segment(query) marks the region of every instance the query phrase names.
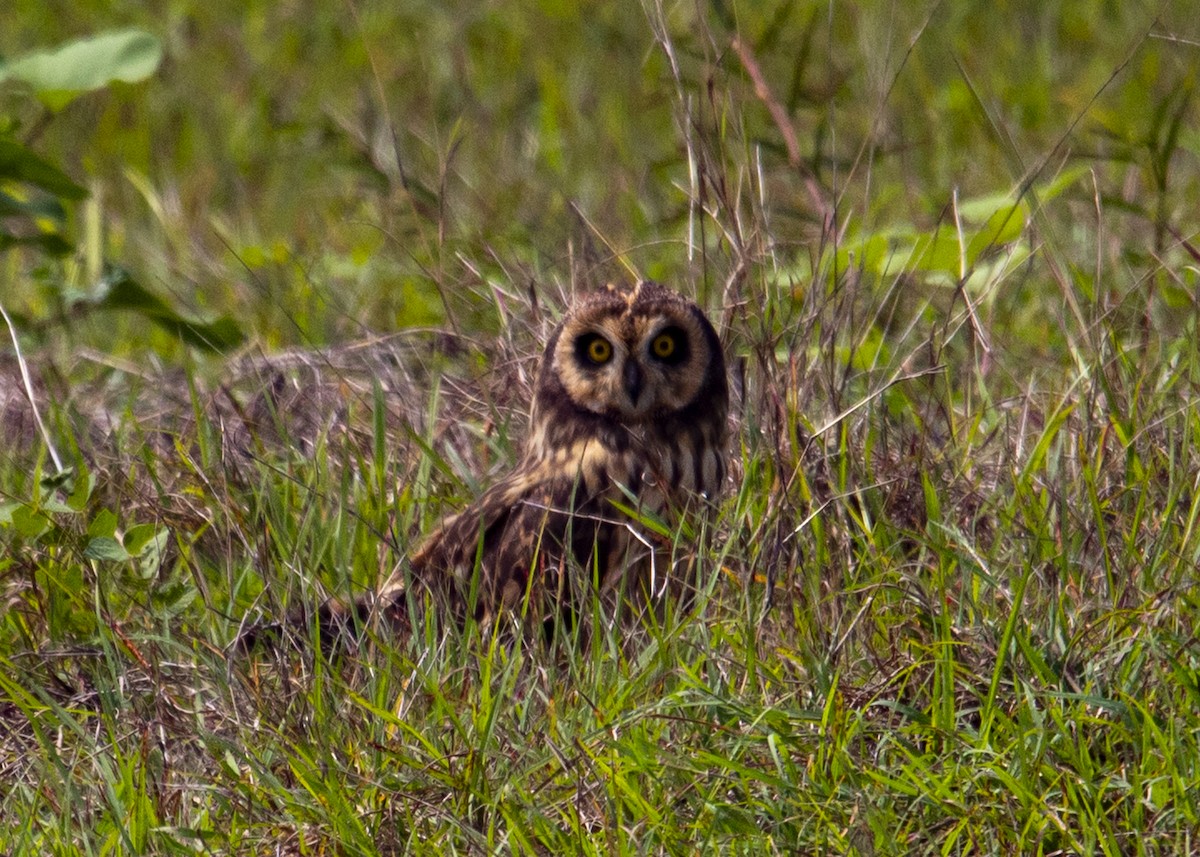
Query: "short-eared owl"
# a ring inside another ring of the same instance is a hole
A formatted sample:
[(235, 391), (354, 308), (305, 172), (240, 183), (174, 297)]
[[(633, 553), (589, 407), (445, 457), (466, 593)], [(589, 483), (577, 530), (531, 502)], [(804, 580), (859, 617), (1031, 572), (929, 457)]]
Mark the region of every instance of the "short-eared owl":
[[(579, 606), (580, 597), (595, 591), (630, 590), (650, 585), (655, 543), (643, 524), (648, 517), (670, 518), (720, 492), (725, 477), (728, 395), (725, 361), (717, 334), (699, 306), (657, 283), (643, 282), (631, 288), (607, 287), (579, 301), (548, 340), (537, 377), (528, 438), (520, 464), (464, 510), (443, 522), (411, 558), (408, 568), (352, 608), (330, 601), (320, 611), (319, 622), (327, 633), (337, 630), (352, 611), (364, 620), (373, 610), (395, 625), (406, 624), (406, 591), (427, 588), (437, 602), (460, 620), (470, 614), (483, 621), (507, 611), (525, 612), (546, 622)], [(660, 581), (670, 569), (653, 568)]]

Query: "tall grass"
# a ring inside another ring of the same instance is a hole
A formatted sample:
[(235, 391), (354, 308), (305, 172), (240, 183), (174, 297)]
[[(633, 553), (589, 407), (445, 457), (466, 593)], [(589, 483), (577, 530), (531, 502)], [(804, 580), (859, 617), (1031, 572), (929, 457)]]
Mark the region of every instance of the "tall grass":
[[(179, 4), (165, 14), (87, 6), (18, 8), (0, 51), (119, 23), (150, 27), (166, 41), (168, 62), (157, 80), (104, 94), (44, 123), (35, 144), (91, 183), (106, 258), (197, 318), (232, 313), (253, 344), (237, 354), (200, 356), (137, 315), (86, 312), (87, 265), (4, 250), (5, 306), (15, 314), (30, 385), (12, 356), (0, 357), (0, 782), (0, 851), (7, 853), (423, 853), (1186, 854), (1200, 851), (1197, 415), (1195, 24), (1180, 11), (1088, 2), (895, 9), (865, 4), (641, 5), (414, 4), (299, 10), (276, 4)], [(372, 587), (399, 566), (424, 533), (509, 468), (519, 456), (537, 351), (574, 292), (629, 276), (654, 276), (700, 299), (727, 341), (736, 404), (729, 490), (711, 517), (685, 522), (671, 540), (699, 573), (695, 599), (666, 603), (635, 626), (594, 613), (589, 641), (542, 647), (522, 636), (420, 623), (409, 639), (372, 636), (335, 659), (286, 648), (236, 656), (226, 648), (247, 624)], [(51, 440), (74, 467), (59, 474), (28, 414), (28, 392), (41, 406)]]

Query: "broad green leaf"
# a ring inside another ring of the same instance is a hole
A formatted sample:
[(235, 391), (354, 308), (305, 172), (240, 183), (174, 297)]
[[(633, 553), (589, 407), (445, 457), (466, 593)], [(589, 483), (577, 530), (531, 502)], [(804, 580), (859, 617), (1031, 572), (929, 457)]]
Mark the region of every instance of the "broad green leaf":
[(968, 263), (973, 264), (979, 255), (994, 247), (1010, 243), (1020, 237), (1030, 216), (1028, 204), (1022, 200), (1020, 203), (1001, 208), (994, 212), (980, 230), (970, 239), (967, 249)]
[(72, 509), (68, 504), (58, 499), (54, 496), (50, 496), (43, 499), (39, 506), (40, 511), (44, 513), (47, 512), (57, 514), (77, 514), (76, 510)]
[(855, 239), (849, 239), (838, 249), (836, 270), (840, 271), (853, 270), (864, 270), (883, 276), (904, 269), (912, 255), (915, 237), (911, 230), (884, 229)]
[(147, 315), (169, 317), (175, 315), (174, 311), (160, 298), (147, 290), (129, 276), (128, 272), (118, 267), (113, 267), (106, 271), (99, 284), (97, 292), (97, 305), (102, 309), (135, 310)]
[(963, 252), (958, 236), (953, 228), (945, 226), (931, 233), (924, 233), (918, 239), (911, 266), (918, 270), (944, 272), (956, 279), (960, 276), (963, 262)]
[(11, 502), (9, 503), (0, 504), (0, 525), (13, 525), (13, 515), (16, 510), (20, 508), (22, 504)]
[(1069, 187), (1083, 177), (1092, 173), (1092, 166), (1082, 165), (1064, 170), (1047, 184), (1038, 186), (1035, 188), (1039, 203), (1043, 203), (1058, 196)]
[(114, 538), (110, 536), (100, 536), (90, 540), (84, 551), (84, 556), (90, 559), (106, 561), (124, 561), (130, 558), (128, 553), (122, 545)]
[(161, 43), (155, 36), (140, 29), (108, 32), (68, 43), (53, 49), (26, 54), (0, 67), (0, 81), (11, 79), (27, 83), (50, 110), (59, 111), (81, 94), (102, 88), (115, 81), (136, 82), (149, 77), (158, 67), (162, 57)]
[(49, 527), (51, 523), (49, 518), (44, 514), (25, 505), (21, 505), (12, 511), (11, 516), (12, 524), (23, 537), (30, 539), (35, 539), (44, 533)]
[(56, 473), (43, 476), (39, 481), (39, 485), (43, 493), (48, 494), (65, 488), (73, 483), (76, 473), (75, 468), (69, 466)]
[(149, 529), (148, 537), (144, 534), (138, 534), (131, 544), (131, 533), (127, 533), (124, 540), (126, 546), (130, 553), (138, 558), (138, 566), (142, 577), (147, 580), (155, 576), (159, 571), (170, 532), (166, 527), (160, 528), (153, 525), (138, 525)]
[(131, 556), (139, 556), (152, 541), (160, 544), (164, 542), (168, 532), (165, 528), (160, 530), (158, 526), (153, 524), (140, 524), (131, 527), (126, 531), (122, 539), (122, 543)]
[(1011, 191), (1003, 191), (959, 201), (957, 205), (957, 210), (960, 217), (964, 222), (975, 223), (981, 223), (988, 220), (998, 212), (1012, 209), (1017, 202), (1015, 193)]
[[(960, 201), (958, 205), (958, 211), (963, 221), (973, 223), (996, 222), (999, 214), (1003, 220), (1006, 213), (1015, 209), (1014, 216), (1019, 220), (1027, 219), (1029, 215), (1029, 204), (1025, 195), (1019, 197), (1016, 190), (983, 195)], [(1064, 190), (1089, 173), (1089, 167), (1076, 167), (1065, 170), (1051, 181), (1041, 185), (1035, 185), (1032, 189), (1032, 194), (1038, 201), (1043, 203), (1060, 195)]]
[(199, 593), (195, 587), (184, 582), (176, 580), (156, 590), (151, 594), (151, 605), (157, 614), (166, 618), (171, 618), (181, 613), (195, 600)]
[(101, 509), (88, 525), (87, 533), (91, 538), (112, 537), (115, 535), (117, 524), (117, 517), (110, 509)]

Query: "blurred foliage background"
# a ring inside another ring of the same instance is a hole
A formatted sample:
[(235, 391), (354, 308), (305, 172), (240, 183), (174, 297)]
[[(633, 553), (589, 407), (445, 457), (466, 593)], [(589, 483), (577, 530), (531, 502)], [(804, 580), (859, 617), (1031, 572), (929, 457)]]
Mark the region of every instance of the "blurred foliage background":
[[(1079, 270), (1046, 270), (1037, 256), (995, 296), (997, 319), (1022, 348), (1055, 342), (1066, 290), (1114, 294), (1101, 313), (1125, 303), (1127, 273), (1153, 258), (1178, 271), (1190, 261), (1177, 239), (1193, 231), (1200, 145), (1193, 94), (1200, 65), (1200, 28), (1190, 4), (1077, 0), (979, 3), (761, 2), (294, 2), (14, 0), (4, 14), (0, 51), (6, 59), (114, 28), (140, 27), (161, 39), (165, 60), (152, 78), (86, 95), (52, 116), (16, 84), (0, 86), (0, 113), (12, 133), (91, 191), (71, 212), (76, 255), (53, 261), (33, 250), (9, 250), (3, 266), (5, 300), (29, 334), (61, 348), (180, 357), (179, 339), (132, 313), (71, 314), (62, 296), (93, 290), (103, 266), (114, 263), (190, 317), (232, 316), (261, 346), (316, 345), (399, 327), (447, 324), (485, 332), (502, 324), (491, 292), (621, 275), (614, 251), (641, 274), (693, 286), (712, 303), (739, 256), (763, 267), (768, 282), (797, 294), (835, 258), (824, 250), (837, 243), (954, 223), (953, 200), (1014, 192), (1082, 166), (1030, 243), (1070, 243)], [(1161, 282), (1186, 304), (1196, 278)]]

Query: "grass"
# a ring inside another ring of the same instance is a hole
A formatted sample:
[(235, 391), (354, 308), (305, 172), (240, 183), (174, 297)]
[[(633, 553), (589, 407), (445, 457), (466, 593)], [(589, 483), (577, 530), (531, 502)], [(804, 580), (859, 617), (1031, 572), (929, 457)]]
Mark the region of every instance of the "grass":
[[(4, 114), (39, 132), (29, 143), (91, 185), (78, 254), (58, 261), (21, 248), (3, 250), (4, 303), (23, 351), (0, 354), (0, 852), (11, 854), (687, 853), (1160, 855), (1200, 853), (1200, 719), (1197, 264), (1194, 26), (1171, 10), (1072, 2), (883, 11), (868, 3), (597, 7), (586, 25), (554, 3), (327, 8), (299, 20), (274, 4), (178, 4), (168, 17), (99, 8), (19, 9), (4, 52), (117, 24), (143, 25), (163, 38), (169, 62), (146, 85), (114, 88), (42, 122), (5, 89)], [(232, 656), (226, 648), (246, 622), (369, 588), (392, 571), (441, 517), (468, 502), (517, 460), (538, 350), (572, 293), (634, 272), (668, 281), (706, 305), (728, 345), (735, 397), (730, 489), (714, 513), (670, 535), (700, 571), (700, 594), (636, 628), (595, 617), (592, 643), (547, 650), (465, 629), (418, 628), (411, 639), (374, 639), (335, 661), (288, 651)], [(105, 312), (86, 300), (104, 263), (116, 263), (187, 318), (232, 317), (250, 345), (206, 354), (138, 312)], [(27, 388), (48, 428), (33, 423)]]

